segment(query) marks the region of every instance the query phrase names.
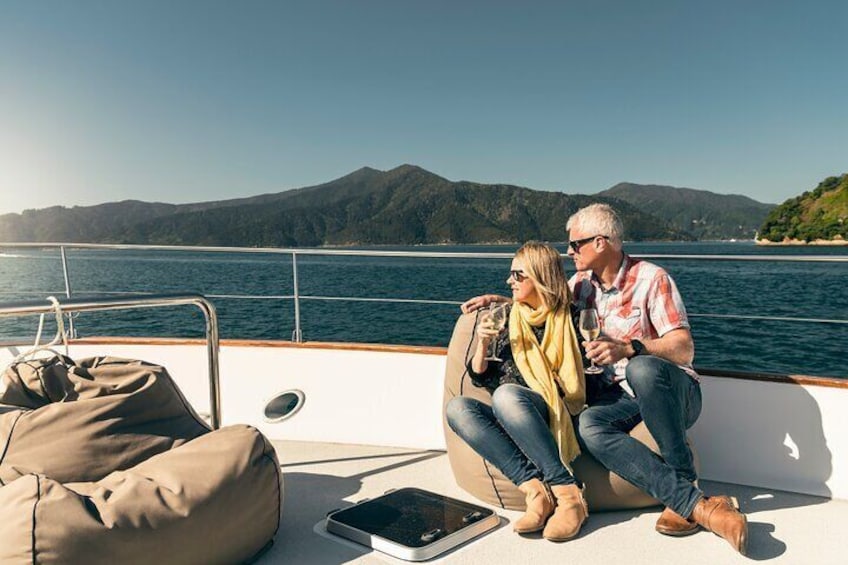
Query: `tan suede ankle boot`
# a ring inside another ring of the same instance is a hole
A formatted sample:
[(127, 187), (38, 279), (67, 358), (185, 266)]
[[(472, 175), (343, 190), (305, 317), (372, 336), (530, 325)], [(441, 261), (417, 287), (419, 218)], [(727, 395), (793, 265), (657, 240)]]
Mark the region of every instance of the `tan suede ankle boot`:
[(583, 523), (588, 517), (588, 506), (583, 496), (582, 489), (576, 485), (559, 485), (550, 487), (556, 502), (556, 509), (544, 528), (543, 537), (551, 541), (565, 541), (574, 537), (578, 534)]
[(531, 479), (518, 486), (519, 490), (525, 494), (526, 511), (524, 515), (516, 521), (513, 527), (514, 531), (518, 533), (530, 533), (539, 531), (543, 529), (547, 520), (554, 511), (554, 503), (547, 486), (538, 479)]

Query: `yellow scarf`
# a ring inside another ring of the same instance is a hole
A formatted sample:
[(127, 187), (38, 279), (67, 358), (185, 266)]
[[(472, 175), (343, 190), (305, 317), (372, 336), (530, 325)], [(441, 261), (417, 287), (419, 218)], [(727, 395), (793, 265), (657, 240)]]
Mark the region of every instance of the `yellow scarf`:
[[(510, 314), (509, 325), (510, 346), (515, 363), (522, 376), (532, 390), (543, 397), (548, 407), (549, 415), (549, 426), (559, 448), (562, 461), (568, 465), (580, 452), (571, 417), (582, 411), (585, 405), (585, 379), (578, 344), (567, 306), (554, 312), (543, 306), (535, 310), (523, 303), (514, 303)], [(545, 324), (545, 330), (541, 345), (537, 340), (532, 328)], [(559, 394), (560, 388), (564, 394), (564, 403)]]

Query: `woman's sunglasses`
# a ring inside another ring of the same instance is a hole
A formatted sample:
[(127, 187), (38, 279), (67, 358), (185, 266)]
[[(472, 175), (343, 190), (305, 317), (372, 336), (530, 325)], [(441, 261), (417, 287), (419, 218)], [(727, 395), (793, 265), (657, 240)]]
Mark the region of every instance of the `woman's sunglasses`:
[(519, 270), (510, 270), (510, 277), (517, 282), (521, 283), (522, 282), (527, 278), (527, 276), (523, 271)]

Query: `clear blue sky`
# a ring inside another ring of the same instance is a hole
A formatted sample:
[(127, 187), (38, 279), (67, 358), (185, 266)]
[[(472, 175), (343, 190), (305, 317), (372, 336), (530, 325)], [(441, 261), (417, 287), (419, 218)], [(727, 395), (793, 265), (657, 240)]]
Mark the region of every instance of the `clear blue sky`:
[(579, 1), (543, 2), (368, 0), (321, 1), (91, 0), (0, 0), (0, 213), (57, 205), (87, 205), (125, 199), (180, 203), (247, 196), (322, 183), (366, 165), (383, 170), (410, 162), (452, 180), (515, 184), (537, 189), (592, 194), (622, 181), (663, 184), (745, 195), (764, 202), (781, 202), (815, 186), (823, 178), (848, 171), (848, 2), (842, 0)]

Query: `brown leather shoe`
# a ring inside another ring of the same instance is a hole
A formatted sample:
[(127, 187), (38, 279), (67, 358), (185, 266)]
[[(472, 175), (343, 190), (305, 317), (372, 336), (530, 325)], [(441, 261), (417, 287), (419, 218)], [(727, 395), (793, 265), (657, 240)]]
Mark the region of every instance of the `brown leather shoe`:
[[(700, 527), (692, 517), (686, 518), (676, 513), (670, 508), (666, 507), (658, 519), (655, 527), (656, 531), (664, 535), (676, 537), (681, 537), (691, 535), (699, 531)], [(711, 498), (724, 501), (738, 510), (738, 503), (735, 498), (723, 495), (719, 495)]]
[(519, 490), (525, 494), (526, 513), (515, 522), (513, 528), (515, 532), (522, 534), (536, 532), (543, 529), (547, 520), (553, 514), (555, 506), (553, 499), (546, 485), (538, 479), (531, 479), (518, 486)]
[(731, 498), (724, 496), (702, 498), (695, 507), (692, 516), (696, 523), (726, 540), (742, 555), (746, 555), (748, 533), (747, 518), (735, 508)]
[(691, 535), (698, 531), (700, 527), (692, 518), (687, 519), (681, 516), (668, 507), (666, 507), (661, 514), (656, 523), (655, 530), (664, 535), (679, 537)]

